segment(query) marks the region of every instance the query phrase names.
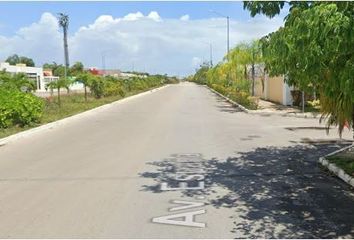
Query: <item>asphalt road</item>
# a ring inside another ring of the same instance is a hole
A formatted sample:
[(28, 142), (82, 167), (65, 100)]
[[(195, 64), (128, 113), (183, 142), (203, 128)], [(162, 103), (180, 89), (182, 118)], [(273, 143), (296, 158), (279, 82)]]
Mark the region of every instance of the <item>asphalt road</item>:
[[(234, 108), (204, 87), (188, 83), (182, 83), (115, 105), (96, 114), (76, 119), (69, 123), (16, 141), (0, 147), (0, 238), (319, 238), (354, 237), (354, 191), (337, 178), (327, 175), (317, 164), (318, 158), (343, 146), (324, 141), (338, 138), (334, 128), (327, 137), (325, 130), (312, 127), (321, 127), (316, 119), (305, 119), (288, 117), (248, 115)], [(350, 138), (350, 133), (346, 132), (345, 137)]]

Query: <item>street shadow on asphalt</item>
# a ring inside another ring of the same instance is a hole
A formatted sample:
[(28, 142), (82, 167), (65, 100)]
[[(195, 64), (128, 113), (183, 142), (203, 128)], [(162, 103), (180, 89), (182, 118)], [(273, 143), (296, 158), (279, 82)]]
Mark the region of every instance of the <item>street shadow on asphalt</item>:
[(230, 113), (234, 113), (243, 112), (240, 108), (230, 103), (218, 96), (216, 96), (215, 99), (217, 104), (215, 105), (219, 111), (224, 112)]
[[(205, 189), (196, 191), (181, 191), (181, 197), (192, 197), (205, 196), (208, 204), (215, 208), (226, 208), (231, 209), (229, 218), (233, 221), (234, 228), (229, 230), (238, 238), (328, 238), (349, 237), (354, 238), (354, 203), (353, 190), (340, 180), (321, 169), (318, 163), (319, 157), (345, 146), (330, 144), (304, 144), (281, 148), (272, 147), (264, 148), (259, 148), (249, 152), (239, 152), (237, 157), (231, 157), (225, 160), (211, 159), (200, 159), (205, 172)], [(142, 190), (158, 194), (167, 194), (160, 189), (161, 183), (166, 183), (170, 186), (178, 186), (175, 176), (177, 170), (174, 157), (165, 160), (148, 163), (154, 167), (154, 171), (141, 173), (140, 177), (153, 179), (155, 184), (142, 186)], [(197, 183), (187, 183), (192, 185)]]

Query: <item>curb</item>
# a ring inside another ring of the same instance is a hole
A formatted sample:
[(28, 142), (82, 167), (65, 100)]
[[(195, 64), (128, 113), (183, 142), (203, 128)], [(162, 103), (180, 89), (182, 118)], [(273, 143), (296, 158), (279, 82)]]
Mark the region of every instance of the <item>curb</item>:
[(40, 126), (27, 130), (14, 134), (4, 138), (0, 139), (0, 146), (4, 145), (22, 138), (28, 137), (41, 132), (45, 130), (52, 129), (56, 127), (61, 126), (73, 120), (81, 118), (92, 114), (96, 114), (96, 113), (109, 108), (115, 105), (120, 104), (126, 101), (152, 93), (158, 91), (162, 89), (171, 86), (168, 84), (161, 87), (150, 90), (140, 93), (124, 98), (118, 100), (110, 103), (105, 104), (100, 106), (68, 117), (49, 123)]
[(203, 85), (207, 88), (214, 93), (218, 95), (234, 105), (238, 107), (243, 111), (250, 114), (264, 115), (268, 116), (269, 115), (276, 115), (286, 117), (306, 118), (320, 118), (320, 114), (306, 113), (285, 113), (269, 111), (256, 110), (252, 110), (248, 109), (247, 108), (232, 100), (213, 89), (206, 85)]
[(324, 156), (319, 158), (319, 162), (331, 172), (354, 188), (354, 177), (351, 176), (344, 172), (344, 170), (340, 168), (333, 163), (330, 163), (326, 158), (328, 157), (344, 151), (348, 149), (353, 148), (354, 144), (343, 148)]
[(248, 109), (234, 101), (225, 96), (213, 89), (206, 85), (203, 85), (207, 88), (214, 93), (223, 98), (234, 105), (235, 105), (241, 109), (243, 111), (247, 113), (250, 113), (251, 110)]

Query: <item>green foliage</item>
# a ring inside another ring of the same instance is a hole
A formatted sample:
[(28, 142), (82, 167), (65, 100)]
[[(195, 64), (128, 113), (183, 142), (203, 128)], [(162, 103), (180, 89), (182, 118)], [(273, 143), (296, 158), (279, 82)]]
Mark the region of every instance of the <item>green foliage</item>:
[(257, 99), (254, 99), (256, 98), (250, 96), (248, 92), (238, 90), (234, 87), (229, 87), (216, 84), (211, 84), (209, 87), (213, 88), (216, 91), (226, 96), (232, 100), (245, 107), (252, 110), (257, 109), (258, 105)]
[(310, 4), (304, 3), (293, 4), (289, 14), (286, 18), (284, 27), (275, 32), (270, 34), (262, 39), (263, 51), (265, 58), (266, 67), (271, 75), (286, 74), (288, 83), (296, 86), (305, 91), (310, 92), (316, 89), (320, 95), (322, 116), (326, 119), (328, 125), (338, 125), (340, 134), (346, 124), (354, 128), (354, 43), (354, 2), (315, 2)]
[(60, 80), (54, 81), (53, 81), (47, 84), (47, 87), (50, 87), (48, 88), (52, 90), (55, 89), (59, 89), (64, 88), (68, 90), (70, 86), (73, 82), (73, 81), (67, 78), (68, 79), (66, 79), (62, 77), (60, 78), (58, 79)]
[(75, 64), (70, 67), (69, 71), (69, 75), (74, 76), (76, 76), (83, 73), (84, 71), (84, 65), (80, 62), (76, 62)]
[(13, 89), (0, 89), (0, 128), (5, 128), (16, 125), (23, 126), (31, 124), (39, 121), (41, 117), (43, 109), (43, 101), (33, 95), (29, 93), (24, 93), (20, 91)]
[(254, 65), (262, 61), (262, 54), (258, 40), (252, 42), (239, 44), (230, 51), (229, 55), (224, 57), (224, 60), (228, 59), (228, 61), (222, 62), (211, 68), (207, 63), (203, 64), (189, 80), (201, 84), (205, 84), (224, 95), (225, 95), (242, 105), (250, 109), (256, 109), (258, 104), (256, 98), (250, 96), (250, 92), (252, 84), (247, 75), (247, 66), (255, 67)]
[(63, 64), (58, 64), (55, 62), (51, 63), (52, 64), (48, 63), (45, 63), (43, 66), (44, 69), (51, 69), (53, 73), (54, 76), (58, 76), (62, 78), (65, 77), (65, 66), (61, 65)]
[(22, 63), (22, 64), (26, 64), (26, 66), (32, 67), (36, 66), (35, 65), (34, 61), (30, 58), (22, 56), (19, 56), (16, 54), (13, 55), (8, 57), (5, 61), (9, 63), (10, 65), (14, 65)]
[(91, 92), (96, 98), (100, 98), (104, 96), (105, 90), (105, 83), (103, 79), (103, 78), (95, 76), (91, 78), (90, 88)]
[[(258, 14), (263, 14), (271, 18), (279, 14), (281, 10), (285, 5), (285, 1), (244, 1), (244, 5), (243, 8), (249, 10), (252, 17), (256, 16)], [(311, 2), (301, 1), (290, 1), (286, 3), (288, 3), (290, 7), (290, 11), (294, 8), (299, 8), (304, 9), (308, 8), (311, 4)]]
[(23, 91), (30, 92), (36, 89), (36, 81), (34, 80), (29, 79), (26, 74), (22, 73), (12, 74), (10, 74), (4, 71), (0, 71), (0, 88), (5, 89), (14, 89)]
[(193, 77), (193, 81), (199, 84), (206, 84), (207, 82), (207, 74), (210, 68), (209, 63), (203, 63), (200, 67), (196, 72)]
[(113, 77), (108, 76), (103, 79), (105, 79), (104, 94), (105, 97), (110, 96), (115, 96), (119, 95), (123, 97), (126, 95), (123, 82)]

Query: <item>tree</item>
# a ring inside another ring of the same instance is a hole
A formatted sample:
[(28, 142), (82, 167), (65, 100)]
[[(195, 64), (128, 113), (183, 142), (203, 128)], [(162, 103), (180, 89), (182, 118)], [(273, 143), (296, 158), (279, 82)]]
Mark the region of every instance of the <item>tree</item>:
[(200, 67), (196, 72), (193, 78), (193, 81), (200, 84), (206, 84), (207, 80), (207, 76), (206, 75), (210, 67), (210, 63), (206, 62), (204, 62), (204, 63), (200, 65)]
[(59, 64), (59, 65), (55, 62), (51, 63), (47, 63), (43, 64), (43, 69), (51, 69), (54, 76), (58, 76), (64, 78), (65, 78), (65, 66), (61, 64)]
[(30, 92), (36, 89), (36, 81), (28, 78), (26, 74), (22, 73), (12, 74), (6, 73), (5, 71), (1, 71), (0, 74), (0, 88), (7, 89), (14, 89), (26, 92)]
[(87, 88), (92, 82), (94, 78), (94, 76), (88, 72), (84, 72), (78, 75), (77, 76), (76, 81), (82, 83), (84, 85), (85, 101), (86, 103), (87, 101)]
[[(354, 129), (354, 48), (353, 50), (354, 42), (354, 2), (315, 2), (311, 3), (303, 2), (291, 2), (290, 13), (286, 16), (284, 27), (275, 32), (268, 35), (262, 39), (266, 67), (271, 75), (286, 74), (288, 83), (297, 86), (305, 91), (312, 88), (318, 89), (320, 96), (322, 119), (327, 119), (327, 126), (334, 125), (338, 125), (340, 135), (346, 125)], [(251, 14), (263, 13), (271, 17), (280, 12), (276, 6), (269, 9), (265, 7), (266, 3), (256, 2), (245, 2), (244, 7), (252, 12)], [(278, 6), (280, 10), (285, 4), (278, 2)]]
[[(59, 13), (58, 16), (58, 21), (59, 25), (63, 30), (63, 38), (64, 48), (65, 64), (66, 70), (69, 68), (69, 60), (68, 47), (67, 38), (67, 34), (69, 23), (69, 16), (63, 13)], [(65, 78), (66, 76), (66, 72), (65, 73)]]
[(84, 72), (84, 66), (81, 62), (77, 62), (73, 65), (72, 65), (69, 72), (70, 72), (70, 75), (75, 76), (80, 74)]
[(32, 67), (36, 66), (35, 65), (34, 61), (30, 58), (22, 56), (19, 56), (16, 54), (9, 56), (5, 61), (9, 63), (10, 65), (14, 65), (22, 63), (22, 64), (26, 64), (26, 66)]
[(242, 65), (244, 70), (244, 77), (245, 81), (248, 77), (247, 76), (247, 65), (251, 65), (252, 90), (252, 96), (256, 95), (255, 94), (255, 65), (258, 63), (262, 62), (262, 54), (260, 46), (259, 41), (253, 41), (250, 43), (244, 43), (238, 44), (235, 48), (231, 50), (229, 54), (229, 58), (234, 65), (239, 66), (237, 65)]
[(66, 78), (60, 78), (56, 81), (53, 81), (47, 84), (51, 91), (53, 91), (53, 89), (57, 89), (58, 95), (58, 104), (60, 108), (61, 106), (61, 91), (60, 93), (61, 88), (66, 88), (68, 90), (70, 85), (72, 82)]

